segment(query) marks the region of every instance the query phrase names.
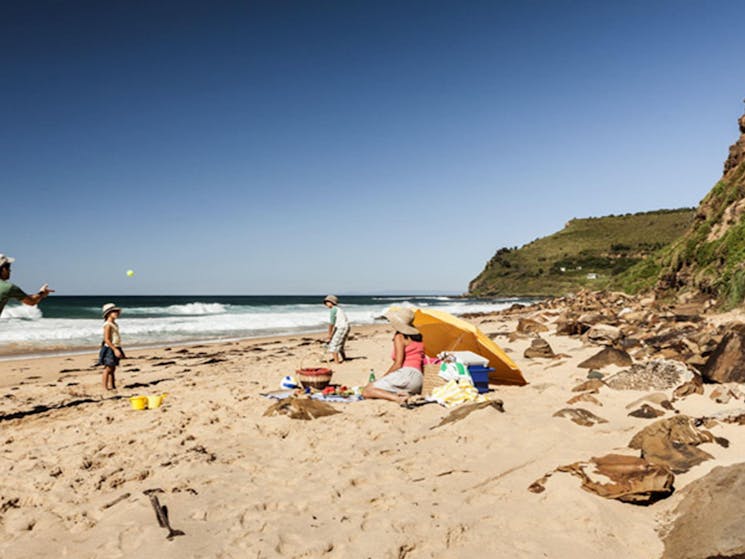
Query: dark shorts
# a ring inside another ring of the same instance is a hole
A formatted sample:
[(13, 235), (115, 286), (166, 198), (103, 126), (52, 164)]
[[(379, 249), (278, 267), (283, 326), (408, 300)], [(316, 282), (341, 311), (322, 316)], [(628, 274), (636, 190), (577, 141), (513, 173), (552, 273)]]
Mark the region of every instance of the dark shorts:
[[(99, 356), (97, 365), (110, 366), (115, 367), (119, 365), (120, 359), (116, 356), (111, 348), (103, 344), (99, 352)], [(120, 346), (118, 351), (122, 352), (122, 356), (125, 356)]]

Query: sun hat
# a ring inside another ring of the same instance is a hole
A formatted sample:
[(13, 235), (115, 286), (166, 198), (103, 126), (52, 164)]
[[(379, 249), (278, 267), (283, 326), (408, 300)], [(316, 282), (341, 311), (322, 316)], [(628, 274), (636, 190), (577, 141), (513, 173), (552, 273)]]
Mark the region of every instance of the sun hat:
[(422, 333), (417, 328), (413, 326), (414, 316), (414, 312), (412, 309), (403, 307), (404, 308), (391, 308), (384, 314), (385, 318), (393, 325), (397, 332), (408, 335), (417, 335)]
[(102, 308), (102, 312), (103, 318), (106, 318), (108, 314), (114, 311), (121, 311), (121, 308), (117, 307), (114, 303), (106, 303), (108, 304), (104, 304)]
[(326, 302), (330, 302), (335, 305), (339, 304), (338, 303), (338, 297), (337, 297), (334, 295), (327, 295), (324, 299), (324, 303)]
[(4, 266), (4, 265), (13, 263), (16, 260), (3, 254), (0, 254), (0, 266)]

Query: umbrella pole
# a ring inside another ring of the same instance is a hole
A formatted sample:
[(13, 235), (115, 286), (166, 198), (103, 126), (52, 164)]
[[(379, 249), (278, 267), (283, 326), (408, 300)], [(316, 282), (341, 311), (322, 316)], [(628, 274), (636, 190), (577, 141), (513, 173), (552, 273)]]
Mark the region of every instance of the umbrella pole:
[(461, 341), (466, 333), (462, 333), (451, 345), (450, 343), (450, 350), (453, 351)]

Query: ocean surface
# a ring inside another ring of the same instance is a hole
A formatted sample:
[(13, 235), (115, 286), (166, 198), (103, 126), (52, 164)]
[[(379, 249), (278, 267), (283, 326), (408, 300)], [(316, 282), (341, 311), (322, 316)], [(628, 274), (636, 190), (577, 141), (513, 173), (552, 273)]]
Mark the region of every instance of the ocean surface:
[[(119, 321), (124, 348), (198, 341), (207, 341), (324, 331), (327, 325), (329, 311), (322, 303), (323, 295), (301, 296), (53, 296), (34, 307), (9, 303), (0, 317), (0, 355), (82, 351), (100, 346), (102, 335), (101, 305), (113, 301), (124, 310)], [(353, 325), (385, 322), (380, 317), (390, 305), (398, 305), (439, 309), (455, 314), (496, 311), (525, 300), (516, 298), (490, 299), (468, 299), (452, 296), (340, 296), (341, 303)]]

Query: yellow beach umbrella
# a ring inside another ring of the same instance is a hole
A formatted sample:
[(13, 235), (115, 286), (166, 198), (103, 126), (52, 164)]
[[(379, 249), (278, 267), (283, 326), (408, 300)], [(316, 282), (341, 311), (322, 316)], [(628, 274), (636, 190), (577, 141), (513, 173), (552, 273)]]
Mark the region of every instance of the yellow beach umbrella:
[(523, 385), (527, 384), (519, 368), (498, 345), (473, 324), (443, 311), (418, 309), (415, 313), (414, 325), (422, 332), (426, 354), (432, 357), (443, 351), (471, 351), (487, 359), (490, 367), (495, 370), (488, 375), (490, 382), (504, 384)]

